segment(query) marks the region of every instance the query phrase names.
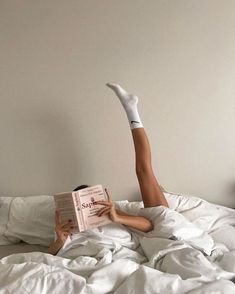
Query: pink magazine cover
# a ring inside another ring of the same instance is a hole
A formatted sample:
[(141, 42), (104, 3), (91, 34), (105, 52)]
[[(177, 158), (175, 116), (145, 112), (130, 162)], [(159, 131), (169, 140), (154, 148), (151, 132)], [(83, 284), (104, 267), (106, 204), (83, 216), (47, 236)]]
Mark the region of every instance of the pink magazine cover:
[(112, 222), (108, 216), (108, 215), (97, 216), (97, 212), (105, 206), (95, 204), (95, 202), (101, 200), (108, 200), (103, 190), (102, 185), (98, 185), (90, 187), (81, 190), (70, 192), (66, 192), (54, 195), (55, 202), (56, 208), (60, 213), (62, 223), (63, 222), (71, 219), (75, 226), (74, 232), (80, 232), (100, 226), (105, 225)]
[[(75, 196), (78, 201), (76, 201), (76, 206), (79, 211), (80, 208), (82, 213), (83, 219), (83, 224), (84, 230), (91, 229), (96, 227), (105, 225), (111, 222), (110, 217), (109, 219), (108, 215), (103, 215), (99, 217), (98, 218), (97, 213), (101, 208), (105, 207), (94, 203), (97, 201), (103, 200), (107, 200), (107, 198), (102, 187), (102, 185), (97, 185), (95, 186), (90, 187), (77, 191), (76, 191), (79, 196)], [(81, 205), (77, 206), (79, 200), (80, 200), (80, 204)]]

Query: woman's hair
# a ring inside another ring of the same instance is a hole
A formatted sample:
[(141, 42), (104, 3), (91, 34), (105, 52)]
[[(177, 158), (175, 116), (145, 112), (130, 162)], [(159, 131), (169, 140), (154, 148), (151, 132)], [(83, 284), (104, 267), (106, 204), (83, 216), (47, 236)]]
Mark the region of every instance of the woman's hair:
[(77, 187), (72, 191), (77, 191), (82, 189), (87, 188), (90, 186), (88, 185), (81, 185)]

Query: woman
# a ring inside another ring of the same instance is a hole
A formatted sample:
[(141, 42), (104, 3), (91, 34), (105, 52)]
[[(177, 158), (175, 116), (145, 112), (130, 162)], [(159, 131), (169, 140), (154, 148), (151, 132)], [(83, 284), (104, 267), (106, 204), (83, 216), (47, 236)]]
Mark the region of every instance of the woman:
[[(127, 92), (120, 86), (115, 84), (107, 84), (107, 86), (113, 90), (119, 99), (124, 108), (125, 109), (130, 126), (135, 150), (136, 160), (136, 173), (145, 209), (147, 207), (160, 206), (160, 205), (168, 207), (167, 202), (154, 174), (151, 163), (151, 151), (147, 136), (140, 118), (137, 107), (138, 97)], [(104, 206), (98, 213), (99, 216), (103, 214), (109, 214), (109, 216), (114, 223), (120, 224), (145, 232), (152, 230), (152, 224), (148, 219), (142, 216), (133, 216), (116, 209), (111, 200), (107, 201), (96, 202)], [(73, 232), (74, 226), (70, 220), (64, 223), (61, 222), (59, 213), (56, 211), (55, 219), (57, 240), (49, 246), (49, 253), (56, 255), (60, 249), (64, 244), (66, 240)], [(74, 189), (76, 190), (87, 187), (84, 185)]]

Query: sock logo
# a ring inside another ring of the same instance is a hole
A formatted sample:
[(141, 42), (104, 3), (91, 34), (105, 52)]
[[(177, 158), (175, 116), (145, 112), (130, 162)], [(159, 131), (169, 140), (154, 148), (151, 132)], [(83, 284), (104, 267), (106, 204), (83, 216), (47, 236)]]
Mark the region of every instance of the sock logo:
[(131, 125), (133, 123), (140, 123), (137, 121), (131, 121)]

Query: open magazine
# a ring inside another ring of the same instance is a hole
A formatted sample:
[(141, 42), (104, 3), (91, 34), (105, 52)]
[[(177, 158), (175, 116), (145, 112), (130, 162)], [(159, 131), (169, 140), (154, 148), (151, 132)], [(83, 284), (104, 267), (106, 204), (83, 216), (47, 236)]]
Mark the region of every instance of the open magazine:
[(109, 219), (108, 215), (97, 216), (97, 212), (105, 206), (95, 204), (96, 201), (107, 200), (107, 196), (104, 192), (102, 185), (96, 185), (76, 191), (69, 192), (65, 192), (54, 195), (55, 205), (60, 214), (62, 222), (71, 219), (75, 226), (74, 232), (80, 232), (97, 227), (105, 225), (111, 222), (110, 217)]

